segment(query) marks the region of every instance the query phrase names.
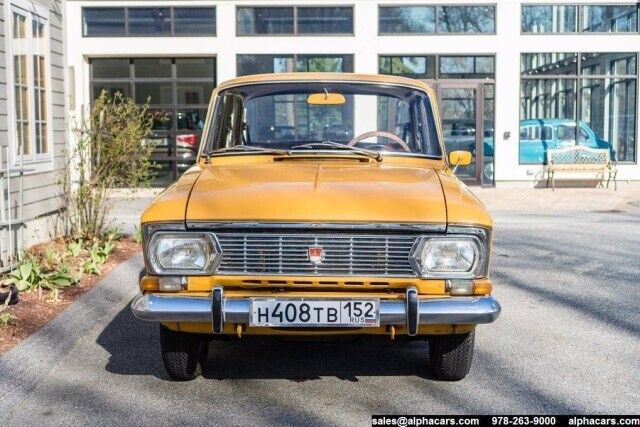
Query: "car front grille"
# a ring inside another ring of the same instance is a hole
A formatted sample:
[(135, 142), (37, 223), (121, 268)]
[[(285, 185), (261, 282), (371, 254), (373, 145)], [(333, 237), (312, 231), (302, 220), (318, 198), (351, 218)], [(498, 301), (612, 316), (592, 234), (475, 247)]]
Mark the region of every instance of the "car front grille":
[[(415, 277), (409, 258), (416, 236), (406, 235), (373, 235), (324, 233), (316, 231), (312, 234), (297, 234), (243, 233), (216, 233), (223, 253), (223, 258), (218, 270), (218, 274), (227, 275), (281, 275), (304, 276), (358, 276)], [(321, 263), (315, 264), (309, 260), (309, 250), (312, 246), (322, 248), (324, 255)]]

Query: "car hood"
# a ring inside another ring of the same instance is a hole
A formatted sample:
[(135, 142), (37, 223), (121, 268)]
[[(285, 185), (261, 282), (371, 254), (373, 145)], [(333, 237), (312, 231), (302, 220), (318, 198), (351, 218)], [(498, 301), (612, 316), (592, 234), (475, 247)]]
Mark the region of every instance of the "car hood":
[(186, 208), (186, 221), (330, 222), (369, 223), (429, 223), (446, 224), (446, 205), (441, 184), (436, 172), (430, 168), (352, 160), (330, 162), (318, 161), (289, 160), (250, 164), (206, 165), (193, 187)]

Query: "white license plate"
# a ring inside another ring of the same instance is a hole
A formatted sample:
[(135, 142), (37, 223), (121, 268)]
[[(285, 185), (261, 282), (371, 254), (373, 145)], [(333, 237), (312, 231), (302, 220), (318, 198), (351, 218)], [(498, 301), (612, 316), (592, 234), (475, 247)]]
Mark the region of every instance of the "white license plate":
[(375, 327), (379, 326), (379, 299), (372, 299), (295, 299), (273, 298), (251, 298), (251, 313), (250, 326), (293, 327)]

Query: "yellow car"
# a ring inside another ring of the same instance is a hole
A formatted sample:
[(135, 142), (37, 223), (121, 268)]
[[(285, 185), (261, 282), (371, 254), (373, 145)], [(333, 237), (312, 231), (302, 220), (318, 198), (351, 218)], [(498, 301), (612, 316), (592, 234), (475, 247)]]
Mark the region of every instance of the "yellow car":
[(446, 156), (435, 93), (423, 82), (391, 76), (323, 73), (296, 73), (248, 76), (223, 83), (213, 92), (197, 162), (175, 183), (162, 192), (141, 215), (146, 275), (140, 281), (141, 292), (131, 304), (137, 318), (160, 323), (160, 346), (166, 371), (175, 380), (188, 380), (200, 375), (211, 339), (238, 339), (250, 335), (298, 336), (377, 335), (392, 340), (418, 339), (428, 341), (428, 371), (433, 379), (459, 380), (467, 376), (472, 362), (475, 325), (495, 321), (501, 308), (492, 296), (489, 272), (492, 220), (483, 205), (454, 175), (455, 167), (470, 164), (471, 153), (457, 151)]

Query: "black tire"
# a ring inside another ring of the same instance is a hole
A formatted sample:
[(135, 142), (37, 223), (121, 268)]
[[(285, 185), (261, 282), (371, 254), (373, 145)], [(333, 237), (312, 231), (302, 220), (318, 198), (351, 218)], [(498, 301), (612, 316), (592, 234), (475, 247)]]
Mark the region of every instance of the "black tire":
[(209, 342), (204, 336), (196, 334), (183, 332), (173, 331), (160, 324), (160, 345), (162, 357), (165, 369), (172, 379), (178, 381), (189, 381), (198, 377), (201, 373), (207, 359)]
[(450, 381), (459, 381), (466, 377), (471, 367), (473, 356), (475, 330), (465, 334), (459, 334), (431, 336), (428, 341), (429, 343), (429, 364), (428, 369), (431, 378), (439, 380)]

